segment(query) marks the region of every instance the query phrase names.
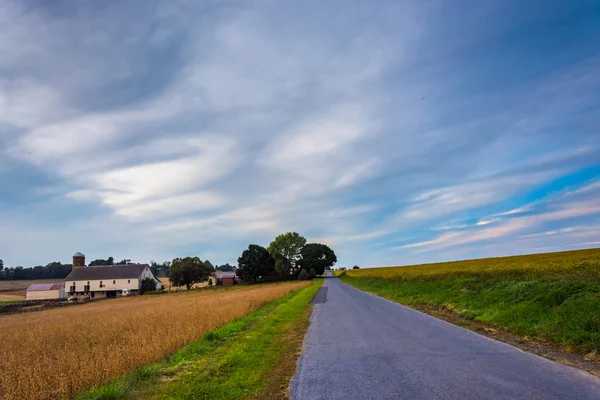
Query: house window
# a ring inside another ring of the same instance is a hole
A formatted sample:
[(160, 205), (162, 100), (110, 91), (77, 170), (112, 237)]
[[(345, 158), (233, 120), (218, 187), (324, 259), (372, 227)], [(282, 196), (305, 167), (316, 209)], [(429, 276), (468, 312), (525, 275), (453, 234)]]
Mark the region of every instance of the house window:
[(128, 285), (130, 282), (130, 280), (128, 280)]
[(117, 281), (113, 280), (113, 284), (117, 283), (115, 282)]

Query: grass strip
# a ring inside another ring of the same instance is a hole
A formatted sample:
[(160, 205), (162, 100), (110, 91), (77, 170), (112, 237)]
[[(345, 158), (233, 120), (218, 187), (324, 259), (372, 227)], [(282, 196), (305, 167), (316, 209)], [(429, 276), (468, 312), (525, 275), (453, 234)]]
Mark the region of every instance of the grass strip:
[(309, 323), (310, 303), (323, 281), (317, 279), (311, 286), (295, 291), (247, 316), (214, 331), (207, 332), (202, 339), (187, 346), (165, 360), (139, 369), (99, 388), (93, 389), (77, 397), (82, 400), (142, 399), (233, 399), (256, 398), (271, 399), (284, 398), (288, 380), (295, 371), (297, 353)]

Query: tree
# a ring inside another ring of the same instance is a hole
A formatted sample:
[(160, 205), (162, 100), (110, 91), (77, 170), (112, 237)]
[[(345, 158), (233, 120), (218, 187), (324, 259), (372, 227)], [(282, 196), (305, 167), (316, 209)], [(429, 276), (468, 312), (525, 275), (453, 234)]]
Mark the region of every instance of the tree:
[(4, 264), (2, 259), (0, 259), (0, 272), (2, 272), (4, 268)]
[(114, 258), (112, 257), (107, 257), (109, 258), (105, 260), (103, 259), (97, 259), (89, 263), (89, 266), (95, 266), (110, 265), (114, 265)]
[(154, 279), (150, 278), (146, 278), (142, 280), (140, 288), (140, 294), (144, 294), (148, 292), (156, 291), (156, 282)]
[(326, 245), (315, 243), (311, 243), (306, 245), (302, 248), (301, 255), (302, 258), (300, 263), (302, 268), (307, 270), (314, 269), (317, 275), (323, 275), (326, 268), (329, 268), (337, 262), (337, 258), (333, 250)]
[(219, 266), (216, 267), (216, 270), (224, 272), (235, 272), (236, 268), (227, 263), (226, 264)]
[(238, 274), (242, 280), (247, 282), (252, 281), (256, 281), (261, 276), (265, 276), (274, 271), (274, 260), (271, 254), (262, 246), (251, 244), (242, 254), (238, 259)]
[(305, 269), (302, 269), (298, 277), (298, 280), (305, 280), (309, 279), (308, 274)]
[(276, 237), (275, 240), (270, 243), (268, 250), (276, 260), (282, 257), (289, 261), (289, 270), (288, 274), (296, 275), (299, 271), (300, 267), (299, 262), (301, 258), (301, 250), (306, 244), (306, 239), (302, 236), (295, 232), (287, 232), (289, 233), (282, 234)]
[(312, 279), (316, 278), (316, 272), (314, 268), (311, 268), (308, 274), (308, 278), (312, 280)]
[[(124, 265), (131, 264), (131, 259), (124, 259), (120, 261), (119, 261), (117, 265)], [(113, 258), (111, 257), (109, 257), (109, 260)], [(112, 265), (111, 263), (110, 265)]]
[(286, 276), (290, 275), (292, 268), (291, 262), (286, 258), (282, 256), (278, 255), (275, 259), (275, 271), (281, 276)]
[(360, 267), (356, 265), (353, 267), (353, 271), (354, 270), (360, 269)]
[(207, 281), (214, 271), (212, 267), (201, 261), (199, 257), (186, 257), (182, 259), (174, 259), (171, 265), (171, 271), (169, 279), (172, 284), (176, 286), (185, 286), (189, 290), (194, 284)]

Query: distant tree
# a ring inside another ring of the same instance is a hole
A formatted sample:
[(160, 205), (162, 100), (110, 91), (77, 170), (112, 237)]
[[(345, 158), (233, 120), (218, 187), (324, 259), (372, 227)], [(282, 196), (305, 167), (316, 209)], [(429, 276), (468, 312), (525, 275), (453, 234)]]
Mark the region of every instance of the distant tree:
[(112, 257), (107, 257), (109, 258), (105, 260), (103, 259), (97, 259), (89, 263), (89, 266), (95, 266), (110, 265), (114, 265), (114, 258)]
[(360, 267), (356, 265), (352, 268), (355, 270), (360, 269)]
[(324, 244), (310, 243), (304, 246), (301, 251), (301, 257), (300, 264), (302, 268), (307, 270), (314, 269), (317, 275), (323, 275), (326, 268), (329, 268), (337, 262), (337, 257), (331, 248)]
[(169, 261), (164, 261), (164, 262), (159, 264), (159, 263), (153, 260), (151, 260), (149, 264), (149, 267), (153, 274), (157, 277), (168, 277), (170, 272), (170, 268), (171, 262)]
[(305, 269), (302, 269), (298, 277), (298, 280), (305, 280), (309, 279), (309, 276)]
[(290, 261), (286, 258), (280, 255), (279, 255), (275, 257), (275, 271), (281, 276), (288, 276), (292, 270), (292, 266)]
[[(124, 259), (120, 261), (116, 264), (118, 265), (122, 265), (131, 264), (131, 259)], [(109, 260), (113, 258), (111, 257), (109, 257)], [(106, 264), (109, 265), (113, 265), (111, 264)]]
[(176, 286), (185, 286), (189, 290), (194, 284), (203, 282), (208, 280), (211, 275), (215, 271), (212, 267), (201, 261), (199, 257), (186, 257), (182, 259), (175, 259), (171, 265), (171, 273), (169, 279), (172, 284)]
[(251, 244), (242, 254), (238, 259), (238, 274), (242, 280), (248, 282), (257, 280), (261, 276), (265, 276), (274, 271), (274, 260), (271, 254), (262, 246)]
[(317, 275), (314, 268), (311, 268), (309, 272), (308, 273), (308, 277), (309, 279), (313, 279), (316, 278)]
[(144, 294), (148, 292), (151, 292), (156, 291), (156, 282), (154, 279), (150, 278), (146, 278), (142, 280), (140, 288), (140, 294)]
[(0, 271), (1, 273), (4, 268), (4, 264), (2, 259), (0, 259)]
[(277, 236), (269, 245), (268, 250), (275, 260), (281, 257), (289, 261), (289, 269), (288, 274), (297, 275), (300, 269), (299, 262), (301, 258), (301, 250), (306, 244), (306, 239), (302, 236), (295, 232), (289, 232)]
[(227, 263), (226, 264), (215, 267), (216, 270), (224, 272), (235, 272), (236, 268)]

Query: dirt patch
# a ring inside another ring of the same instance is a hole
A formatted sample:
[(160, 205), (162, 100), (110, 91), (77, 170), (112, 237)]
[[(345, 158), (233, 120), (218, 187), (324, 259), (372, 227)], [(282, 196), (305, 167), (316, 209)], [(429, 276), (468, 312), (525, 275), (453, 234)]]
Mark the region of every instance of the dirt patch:
[(301, 353), (303, 340), (310, 324), (310, 316), (312, 312), (312, 306), (309, 306), (304, 312), (301, 318), (294, 322), (290, 330), (290, 333), (281, 339), (281, 345), (283, 348), (283, 355), (277, 365), (273, 370), (267, 383), (267, 389), (258, 394), (253, 398), (261, 400), (289, 400), (288, 389), (291, 380), (296, 371), (297, 365), (297, 360)]
[(559, 347), (556, 345), (537, 338), (523, 337), (507, 331), (501, 328), (476, 321), (464, 319), (448, 310), (425, 304), (413, 304), (410, 307), (438, 318), (473, 331), (479, 334), (504, 342), (528, 352), (544, 357), (557, 362), (584, 370), (596, 376), (600, 376), (600, 356), (595, 352), (585, 354), (575, 351), (568, 351)]

